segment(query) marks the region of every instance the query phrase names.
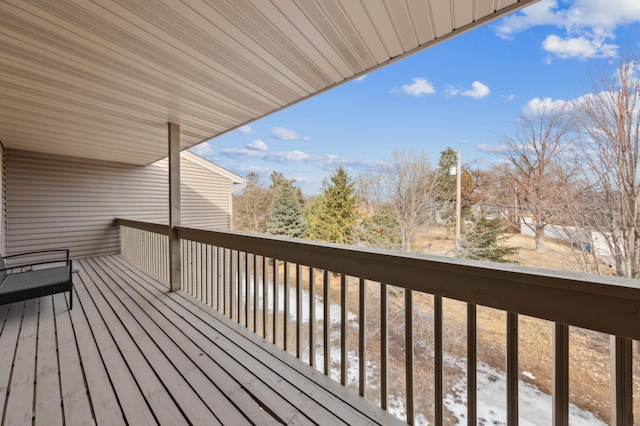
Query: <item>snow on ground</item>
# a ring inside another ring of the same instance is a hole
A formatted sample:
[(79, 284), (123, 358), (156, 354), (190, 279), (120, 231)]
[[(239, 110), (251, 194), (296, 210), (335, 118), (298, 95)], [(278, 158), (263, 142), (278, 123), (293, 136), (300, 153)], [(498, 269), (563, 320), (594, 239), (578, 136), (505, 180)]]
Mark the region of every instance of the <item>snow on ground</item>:
[[(478, 399), (477, 403), (478, 425), (506, 425), (506, 377), (505, 373), (480, 362), (477, 366)], [(547, 425), (552, 423), (551, 413), (552, 407), (552, 397), (542, 392), (534, 385), (520, 381), (519, 388), (520, 403), (519, 407), (520, 425), (527, 426)], [(445, 394), (444, 405), (458, 420), (457, 425), (465, 425), (467, 408), (466, 359), (448, 355), (444, 361), (457, 367), (459, 372), (459, 380), (453, 384), (454, 394)], [(324, 364), (324, 351), (322, 345), (323, 302), (321, 296), (315, 295), (317, 329), (316, 364), (318, 370), (322, 371)], [(573, 426), (599, 426), (606, 425), (593, 414), (571, 404), (569, 423)], [(359, 358), (356, 352), (348, 351), (347, 371), (348, 383), (352, 386), (358, 386)], [(406, 416), (404, 395), (389, 394), (388, 411), (397, 417), (404, 420)], [(340, 369), (341, 355), (339, 346), (335, 343), (330, 349), (331, 378), (340, 382)], [(368, 386), (368, 392), (379, 393), (379, 388), (373, 380), (379, 369), (375, 362), (368, 360), (366, 370)], [(309, 292), (303, 289), (302, 300), (302, 324), (308, 324), (310, 320), (309, 299)], [(339, 304), (330, 304), (330, 321), (332, 325), (339, 324), (341, 312)], [(291, 289), (289, 294), (290, 308), (290, 320), (295, 322), (297, 315), (295, 290)], [(283, 284), (278, 286), (278, 311), (283, 314), (285, 293)], [(415, 425), (430, 425), (424, 413), (416, 413)], [(349, 327), (358, 328), (357, 316), (348, 311)], [(273, 292), (269, 291), (267, 307), (273, 313)], [(331, 331), (331, 342), (339, 342), (340, 331)], [(262, 283), (259, 282), (259, 302), (262, 307)], [(535, 381), (535, 376), (525, 370), (522, 374), (530, 379)], [(308, 348), (306, 348), (301, 359), (308, 359)]]
[[(494, 425), (506, 425), (506, 376), (504, 372), (495, 369), (484, 363), (479, 363), (477, 366), (478, 400), (477, 414), (478, 413), (479, 424)], [(519, 386), (519, 407), (520, 425), (527, 426), (545, 425), (552, 424), (552, 401), (551, 396), (544, 393), (531, 384), (520, 381)], [(455, 395), (449, 394), (445, 396), (444, 404), (458, 419), (458, 425), (466, 425), (466, 410), (467, 388), (465, 379), (466, 373), (466, 361), (461, 358), (456, 359), (448, 359), (447, 362), (452, 362), (461, 369), (461, 379), (454, 385)], [(569, 423), (573, 426), (594, 426), (607, 425), (591, 413), (570, 404), (570, 412)]]

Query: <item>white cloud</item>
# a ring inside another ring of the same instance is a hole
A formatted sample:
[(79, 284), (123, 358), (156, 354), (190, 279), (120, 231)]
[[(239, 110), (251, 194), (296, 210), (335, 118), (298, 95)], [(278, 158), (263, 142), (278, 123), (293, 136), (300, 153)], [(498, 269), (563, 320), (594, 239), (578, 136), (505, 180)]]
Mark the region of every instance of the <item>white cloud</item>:
[(490, 88), (486, 85), (478, 81), (473, 81), (471, 89), (466, 90), (462, 90), (451, 85), (447, 85), (445, 92), (446, 96), (451, 97), (459, 95), (464, 96), (471, 97), (475, 99), (480, 99), (488, 96), (490, 92)]
[(562, 59), (573, 58), (584, 60), (601, 57), (615, 57), (618, 47), (617, 45), (606, 43), (606, 39), (602, 38), (596, 39), (583, 36), (562, 38), (552, 34), (543, 41), (542, 46), (544, 50)]
[(283, 152), (275, 152), (269, 155), (269, 159), (275, 160), (283, 162), (301, 162), (310, 159), (311, 155), (301, 151), (287, 151)]
[(510, 94), (508, 95), (500, 95), (501, 98), (505, 100), (506, 103), (510, 102), (515, 99), (516, 95), (514, 94)]
[(546, 98), (542, 99), (538, 98), (533, 98), (524, 106), (523, 110), (523, 114), (528, 117), (533, 118), (541, 116), (543, 112), (548, 114), (554, 111), (569, 107), (572, 101), (567, 101), (559, 99), (554, 100), (551, 98)]
[[(403, 85), (401, 91), (406, 94), (418, 97), (427, 94), (431, 94), (435, 93), (435, 89), (433, 85), (424, 78), (412, 78), (413, 83), (411, 84)], [(399, 91), (395, 89), (391, 92), (396, 93)]]
[(445, 95), (448, 97), (452, 97), (458, 95), (460, 92), (460, 90), (453, 86), (449, 85), (448, 84), (445, 90)]
[(509, 147), (506, 145), (494, 145), (480, 144), (476, 146), (476, 150), (477, 149), (482, 152), (494, 154), (503, 153), (509, 151)]
[(260, 151), (267, 151), (268, 148), (265, 142), (260, 139), (258, 139), (248, 144), (247, 145), (248, 148), (254, 149)]
[(464, 91), (460, 93), (462, 96), (466, 96), (471, 97), (475, 99), (480, 99), (485, 97), (489, 95), (490, 91), (488, 86), (478, 81), (474, 81), (472, 84), (472, 88)]
[(369, 74), (366, 74), (362, 75), (354, 79), (354, 81), (359, 82), (364, 80), (368, 75)]
[(272, 130), (271, 135), (276, 138), (282, 140), (310, 140), (310, 137), (306, 136), (301, 136), (297, 131), (283, 127), (274, 127)]
[(566, 6), (567, 2), (560, 3), (556, 0), (543, 0), (538, 3), (525, 8), (519, 13), (513, 14), (503, 18), (495, 28), (496, 33), (499, 37), (507, 39), (520, 32), (535, 26), (553, 26), (564, 30), (565, 35), (561, 36), (552, 34), (546, 37), (542, 45), (543, 49), (551, 54), (563, 59), (570, 58), (586, 59), (591, 58), (616, 56), (619, 46), (610, 43), (615, 37), (615, 30), (618, 26), (640, 21), (640, 2), (636, 0), (576, 0)]
[(209, 143), (210, 142), (205, 142), (190, 148), (189, 151), (190, 151), (202, 157), (208, 158), (212, 158), (214, 157), (216, 153), (215, 152)]
[(231, 157), (239, 157), (237, 156), (243, 157), (260, 158), (264, 158), (266, 153), (265, 151), (260, 151), (253, 149), (226, 148), (221, 151), (224, 155)]
[(248, 125), (245, 125), (238, 128), (237, 131), (243, 134), (255, 134), (255, 132), (252, 128), (252, 127)]
[[(297, 163), (310, 164), (328, 171), (333, 171), (336, 167), (340, 165), (363, 169), (371, 169), (375, 167), (377, 162), (370, 160), (355, 159), (343, 157), (330, 153), (321, 155), (315, 154), (314, 155), (304, 152), (296, 150), (292, 151), (274, 151), (251, 149), (227, 148), (221, 151), (221, 154), (230, 158), (237, 158), (241, 159), (246, 157), (280, 163)], [(253, 169), (246, 169), (252, 172)]]

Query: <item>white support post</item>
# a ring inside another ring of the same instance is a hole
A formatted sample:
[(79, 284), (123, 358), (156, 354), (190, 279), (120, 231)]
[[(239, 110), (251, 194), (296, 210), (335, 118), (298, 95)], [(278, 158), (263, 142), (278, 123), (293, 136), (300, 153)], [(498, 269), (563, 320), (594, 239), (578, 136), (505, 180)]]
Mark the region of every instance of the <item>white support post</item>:
[(180, 128), (178, 124), (174, 123), (168, 123), (169, 167), (169, 223), (170, 227), (169, 242), (169, 260), (170, 274), (169, 278), (171, 291), (176, 291), (181, 289), (181, 279), (182, 275), (181, 266), (181, 254), (180, 241), (177, 234), (176, 226), (180, 225), (181, 218), (180, 193)]

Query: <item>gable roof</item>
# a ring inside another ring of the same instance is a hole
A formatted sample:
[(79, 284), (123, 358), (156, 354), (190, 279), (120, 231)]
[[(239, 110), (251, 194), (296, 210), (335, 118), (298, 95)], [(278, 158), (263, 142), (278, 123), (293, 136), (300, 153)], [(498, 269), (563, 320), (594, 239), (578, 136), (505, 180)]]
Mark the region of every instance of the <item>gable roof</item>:
[(228, 170), (223, 167), (216, 164), (192, 152), (186, 150), (181, 152), (181, 158), (191, 162), (203, 168), (219, 175), (232, 181), (232, 184), (244, 184), (246, 179)]

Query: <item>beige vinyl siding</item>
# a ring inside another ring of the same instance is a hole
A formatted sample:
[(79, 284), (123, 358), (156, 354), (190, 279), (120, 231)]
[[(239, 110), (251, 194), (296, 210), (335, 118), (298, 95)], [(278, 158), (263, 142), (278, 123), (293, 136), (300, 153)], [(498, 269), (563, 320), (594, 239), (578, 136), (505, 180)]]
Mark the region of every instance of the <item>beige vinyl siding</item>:
[[(7, 248), (9, 253), (52, 248), (71, 248), (73, 257), (83, 257), (119, 253), (120, 249), (118, 229), (113, 225), (114, 218), (119, 217), (166, 223), (168, 219), (167, 161), (163, 160), (147, 166), (134, 166), (125, 164), (50, 155), (8, 149), (6, 154), (7, 176)], [(230, 179), (218, 175), (183, 158), (181, 163), (182, 173), (182, 223), (187, 226), (228, 229), (229, 219), (229, 195), (232, 184)]]
[(182, 220), (183, 225), (205, 228), (229, 229), (230, 217), (230, 195), (232, 188), (232, 181), (213, 172), (183, 159), (181, 163), (181, 190)]
[(4, 145), (0, 141), (0, 256), (4, 256), (7, 254), (6, 209), (6, 157)]

